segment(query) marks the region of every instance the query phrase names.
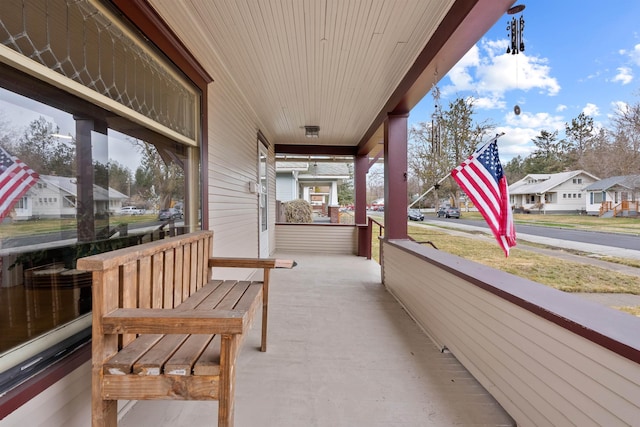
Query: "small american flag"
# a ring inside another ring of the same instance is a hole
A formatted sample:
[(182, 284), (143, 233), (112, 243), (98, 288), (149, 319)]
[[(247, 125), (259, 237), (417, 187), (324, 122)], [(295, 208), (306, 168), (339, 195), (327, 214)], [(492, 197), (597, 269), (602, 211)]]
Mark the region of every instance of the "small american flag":
[(516, 245), (516, 235), (509, 199), (508, 186), (498, 154), (497, 137), (494, 140), (482, 147), (452, 171), (452, 177), (466, 193), (483, 216), (507, 257), (509, 253), (509, 248)]
[(10, 213), (13, 206), (39, 179), (39, 175), (20, 160), (10, 155), (7, 151), (0, 147), (0, 221)]

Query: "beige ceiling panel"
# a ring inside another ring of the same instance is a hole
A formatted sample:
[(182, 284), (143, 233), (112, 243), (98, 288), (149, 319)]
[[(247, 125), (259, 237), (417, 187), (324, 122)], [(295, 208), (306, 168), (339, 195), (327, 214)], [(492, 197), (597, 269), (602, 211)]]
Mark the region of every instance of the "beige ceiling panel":
[(205, 67), (211, 54), (217, 57), (246, 100), (275, 144), (305, 144), (303, 125), (320, 125), (320, 137), (312, 144), (327, 145), (357, 145), (407, 73), (453, 4), (452, 0), (155, 0), (149, 1)]

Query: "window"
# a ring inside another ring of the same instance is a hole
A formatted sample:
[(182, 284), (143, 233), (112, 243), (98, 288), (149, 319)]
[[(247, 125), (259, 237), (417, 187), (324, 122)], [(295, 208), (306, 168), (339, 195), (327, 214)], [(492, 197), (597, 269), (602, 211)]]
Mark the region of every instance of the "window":
[[(188, 218), (199, 218), (198, 141), (200, 93), (145, 42), (145, 49), (136, 47), (135, 34), (105, 15), (105, 10), (94, 8), (92, 0), (65, 1), (51, 0), (51, 9), (68, 8), (55, 14), (41, 13), (42, 2), (38, 0), (18, 0), (0, 4), (3, 17), (25, 24), (1, 29), (6, 32), (17, 28), (21, 34), (10, 34), (4, 39), (7, 47), (57, 72), (60, 76), (47, 76), (46, 81), (55, 80), (55, 85), (46, 84), (38, 68), (26, 75), (9, 59), (3, 62), (0, 83), (0, 114), (7, 123), (0, 127), (0, 146), (40, 175), (25, 194), (15, 200), (13, 213), (0, 224), (0, 395), (26, 377), (45, 368), (57, 354), (56, 347), (68, 345), (69, 340), (90, 339), (91, 275), (74, 269), (77, 258), (98, 251), (106, 251), (159, 238), (168, 234), (170, 228), (178, 233), (199, 228)], [(104, 70), (91, 67), (112, 67), (114, 61), (102, 61), (95, 56), (110, 50), (85, 49), (85, 43), (93, 45), (104, 40), (120, 53), (118, 66)], [(184, 206), (186, 220), (168, 224), (157, 219), (157, 208), (178, 205)], [(148, 214), (123, 218), (114, 216), (123, 203), (149, 208)], [(111, 112), (102, 111), (94, 97), (111, 95), (119, 103)], [(146, 127), (129, 120), (129, 108), (147, 117)], [(132, 69), (144, 84), (132, 85), (121, 75)], [(63, 88), (71, 87), (70, 78), (85, 87), (72, 95)], [(80, 40), (93, 34), (88, 27), (104, 32), (101, 40)], [(75, 134), (78, 127), (90, 130), (80, 136)], [(76, 68), (84, 71), (67, 76), (63, 74)], [(28, 42), (15, 43), (17, 35)], [(46, 62), (59, 60), (70, 66)]]
[(573, 178), (573, 184), (582, 184), (582, 178)]
[[(0, 131), (0, 146), (39, 174), (39, 179), (25, 195), (17, 200), (10, 218), (0, 223), (0, 244), (1, 250), (0, 299), (0, 359), (20, 347), (25, 363), (45, 349), (41, 347), (53, 331), (63, 325), (79, 322), (86, 328), (90, 326), (88, 314), (91, 309), (91, 275), (74, 271), (76, 259), (94, 250), (105, 251), (157, 238), (165, 232), (159, 230), (165, 224), (157, 219), (157, 211), (165, 198), (169, 204), (185, 203), (184, 170), (178, 165), (186, 163), (187, 150), (180, 144), (171, 144), (161, 137), (153, 141), (141, 140), (113, 129), (105, 129), (106, 133), (93, 132), (88, 145), (99, 148), (92, 150), (93, 172), (88, 175), (78, 172), (78, 149), (83, 143), (76, 140), (73, 134), (76, 124), (73, 115), (0, 88), (0, 114), (12, 117), (11, 123)], [(115, 200), (119, 205), (128, 200), (149, 209), (149, 214), (124, 218), (114, 217), (109, 208)], [(60, 140), (48, 133), (46, 148), (52, 151), (40, 152), (34, 144), (41, 130), (47, 135), (48, 129), (71, 134), (71, 140)], [(127, 237), (119, 237), (109, 231), (126, 222)], [(34, 129), (13, 140), (5, 136), (23, 128)], [(59, 161), (55, 152), (72, 153), (67, 163)], [(162, 158), (182, 159), (180, 163), (165, 164)], [(138, 170), (138, 181), (135, 172), (141, 163), (152, 167)], [(38, 231), (33, 231), (32, 219), (38, 219)], [(0, 372), (0, 392), (3, 385), (3, 372)], [(56, 117), (55, 123), (42, 117)], [(63, 199), (62, 206), (57, 205), (58, 196)], [(19, 115), (11, 115), (11, 111), (20, 111)], [(88, 204), (82, 200), (87, 198), (93, 202)], [(5, 377), (14, 377), (7, 370)], [(29, 199), (39, 201), (30, 205)], [(12, 245), (1, 244), (10, 240)], [(33, 232), (38, 239), (34, 243)]]
[(604, 192), (593, 192), (592, 195), (592, 202), (593, 204), (602, 203), (604, 200)]

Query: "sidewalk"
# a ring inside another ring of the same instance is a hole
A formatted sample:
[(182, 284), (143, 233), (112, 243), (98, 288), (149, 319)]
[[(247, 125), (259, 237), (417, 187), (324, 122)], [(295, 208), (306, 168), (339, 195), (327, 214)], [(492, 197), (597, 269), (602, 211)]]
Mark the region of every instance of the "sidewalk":
[[(544, 237), (527, 234), (517, 233), (518, 246), (526, 246), (526, 242), (536, 243), (553, 247), (579, 251), (602, 256), (607, 256), (640, 260), (640, 251), (600, 245)], [(444, 230), (453, 228), (464, 231), (464, 234), (468, 236), (472, 233), (480, 232), (485, 233), (492, 239), (490, 232), (487, 228), (456, 223), (455, 221), (447, 221), (444, 229), (442, 222), (425, 219), (424, 224), (432, 225)]]

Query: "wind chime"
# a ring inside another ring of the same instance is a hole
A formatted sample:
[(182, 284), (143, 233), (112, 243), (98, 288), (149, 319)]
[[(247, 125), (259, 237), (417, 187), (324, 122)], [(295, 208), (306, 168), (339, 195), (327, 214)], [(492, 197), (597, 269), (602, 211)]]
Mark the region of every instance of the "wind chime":
[(434, 85), (433, 90), (434, 104), (434, 111), (431, 117), (431, 152), (440, 156), (442, 152), (441, 142), (442, 122), (442, 113), (440, 103), (440, 91), (438, 87)]
[[(524, 52), (525, 48), (523, 33), (525, 25), (525, 21), (523, 15), (520, 15), (519, 19), (516, 19), (515, 15), (522, 12), (526, 7), (523, 5), (517, 5), (510, 8), (507, 13), (513, 16), (507, 25), (507, 32), (510, 42), (506, 52), (508, 54), (516, 55), (521, 52)], [(522, 112), (518, 104), (514, 105), (514, 112), (517, 116)], [(516, 83), (517, 81), (517, 63), (516, 65)]]

